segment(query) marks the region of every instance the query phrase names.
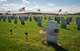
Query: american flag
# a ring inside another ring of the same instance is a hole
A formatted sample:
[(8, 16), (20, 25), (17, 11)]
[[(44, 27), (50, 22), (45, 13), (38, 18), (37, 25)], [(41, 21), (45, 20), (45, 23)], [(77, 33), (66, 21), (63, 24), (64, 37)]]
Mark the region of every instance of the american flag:
[(57, 12), (61, 12), (63, 10), (61, 9)]
[(64, 13), (67, 14), (67, 12)]
[(19, 11), (25, 11), (25, 7), (21, 8), (20, 7)]
[(40, 9), (36, 10), (39, 11), (40, 11)]

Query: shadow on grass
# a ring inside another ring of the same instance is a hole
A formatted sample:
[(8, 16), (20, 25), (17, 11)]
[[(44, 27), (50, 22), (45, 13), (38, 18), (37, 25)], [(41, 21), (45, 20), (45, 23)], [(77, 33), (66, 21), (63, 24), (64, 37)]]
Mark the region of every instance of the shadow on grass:
[(68, 50), (62, 47), (58, 44), (57, 43), (53, 43), (49, 42), (45, 43), (45, 41), (42, 41), (43, 44), (49, 46), (47, 47), (52, 46), (54, 48), (55, 48), (56, 51), (68, 51)]
[(71, 30), (67, 28), (66, 30)]
[(54, 48), (55, 48), (56, 51), (68, 51), (68, 50), (56, 44), (52, 45), (50, 45)]

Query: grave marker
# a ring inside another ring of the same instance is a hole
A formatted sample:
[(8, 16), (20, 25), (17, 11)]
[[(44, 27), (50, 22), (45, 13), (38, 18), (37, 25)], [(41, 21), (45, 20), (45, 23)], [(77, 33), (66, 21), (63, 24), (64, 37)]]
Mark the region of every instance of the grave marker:
[(12, 17), (8, 16), (8, 22), (11, 23), (11, 18)]
[(17, 24), (18, 17), (14, 17), (14, 23)]
[(47, 20), (47, 17), (45, 15), (44, 19)]
[(2, 16), (4, 17), (2, 18), (4, 23), (6, 20), (6, 16)]
[(1, 20), (1, 15), (0, 17), (0, 22)]
[(56, 43), (57, 45), (57, 38), (59, 29), (58, 31), (58, 25), (57, 21), (51, 20), (47, 22), (47, 27), (46, 31), (47, 35), (46, 33), (47, 37), (46, 41), (48, 41), (46, 42), (53, 44), (51, 43)]
[(24, 19), (24, 17), (19, 17), (21, 21), (21, 24), (24, 25), (25, 24)]
[(62, 18), (61, 19), (61, 28), (66, 29), (67, 29), (67, 23), (66, 19)]
[(55, 17), (55, 22), (56, 20), (59, 24), (60, 22), (60, 17)]
[(31, 15), (29, 21), (32, 21), (32, 18)]
[(78, 24), (77, 27), (79, 31), (80, 29), (80, 19), (78, 19)]
[(25, 22), (27, 19), (28, 21), (28, 17), (24, 17)]
[(34, 20), (37, 22), (38, 17), (34, 17)]
[(48, 17), (48, 21), (51, 20), (53, 19), (50, 17)]
[(12, 21), (14, 18), (14, 16), (11, 16)]
[(78, 24), (78, 20), (80, 19), (78, 16), (76, 19), (76, 24)]
[(71, 24), (70, 23), (72, 19), (72, 17), (70, 17), (66, 19), (67, 23), (67, 24)]
[(42, 18), (40, 17), (38, 17), (37, 22), (38, 22), (38, 26), (42, 27)]

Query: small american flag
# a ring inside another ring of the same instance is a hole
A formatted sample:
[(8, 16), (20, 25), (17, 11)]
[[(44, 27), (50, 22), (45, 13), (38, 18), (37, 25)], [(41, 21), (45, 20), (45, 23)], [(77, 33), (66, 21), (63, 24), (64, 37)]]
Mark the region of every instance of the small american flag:
[(61, 9), (57, 12), (61, 12), (63, 10)]
[(21, 8), (20, 7), (19, 11), (25, 11), (25, 7)]
[(39, 11), (40, 11), (40, 9), (36, 10)]

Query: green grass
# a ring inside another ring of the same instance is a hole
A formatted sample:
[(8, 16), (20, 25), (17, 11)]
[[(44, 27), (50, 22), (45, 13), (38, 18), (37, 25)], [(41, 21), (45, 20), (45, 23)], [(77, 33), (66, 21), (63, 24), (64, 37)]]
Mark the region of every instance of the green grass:
[[(46, 35), (41, 35), (39, 34), (39, 30), (42, 29), (46, 28), (46, 24), (47, 20), (46, 19), (45, 21), (43, 17), (43, 21), (42, 24), (43, 22), (43, 27), (39, 27), (37, 26), (37, 22), (34, 21), (34, 19), (31, 23), (29, 20), (25, 21), (26, 24), (25, 25), (21, 25), (20, 22), (20, 20), (18, 20), (18, 24), (14, 24), (14, 23), (13, 19), (11, 23), (10, 22), (9, 24), (7, 19), (6, 22), (3, 22), (1, 19), (0, 24), (0, 51), (55, 51), (55, 48), (51, 46), (47, 46), (42, 44), (42, 40), (45, 40), (46, 39)], [(71, 29), (69, 30), (61, 29), (60, 24), (58, 25), (59, 29), (58, 41), (61, 45), (62, 47), (70, 51), (80, 51), (80, 31), (76, 29), (78, 28), (77, 27), (75, 23), (76, 17), (80, 17), (80, 15), (66, 15), (68, 16), (65, 16), (64, 15), (65, 19), (67, 17), (72, 17), (72, 21), (70, 25), (67, 26), (67, 28)], [(25, 39), (26, 35), (25, 37), (25, 32), (28, 32), (29, 33), (28, 38), (29, 39)], [(10, 29), (14, 30), (13, 31), (12, 35), (11, 33), (10, 35)], [(54, 19), (54, 16), (51, 17)], [(63, 16), (59, 16), (62, 17), (63, 17)]]

